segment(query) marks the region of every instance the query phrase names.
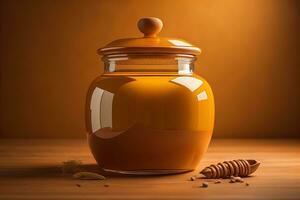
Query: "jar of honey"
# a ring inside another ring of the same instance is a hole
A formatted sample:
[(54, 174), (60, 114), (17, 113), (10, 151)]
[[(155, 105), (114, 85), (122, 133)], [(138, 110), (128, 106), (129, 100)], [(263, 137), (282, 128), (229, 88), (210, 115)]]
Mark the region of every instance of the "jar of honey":
[(86, 122), (88, 133), (88, 140), (92, 153), (98, 164), (102, 169), (107, 171), (128, 174), (139, 174), (143, 175), (156, 174), (169, 174), (187, 172), (196, 169), (208, 146), (211, 138), (214, 124), (214, 102), (212, 90), (209, 85), (204, 79), (193, 72), (196, 56), (200, 53), (200, 49), (182, 40), (158, 37), (158, 33), (162, 30), (162, 20), (152, 17), (139, 19), (138, 28), (145, 35), (142, 37), (116, 40), (98, 50), (104, 63), (104, 73), (96, 78), (92, 83), (88, 91), (86, 105)]

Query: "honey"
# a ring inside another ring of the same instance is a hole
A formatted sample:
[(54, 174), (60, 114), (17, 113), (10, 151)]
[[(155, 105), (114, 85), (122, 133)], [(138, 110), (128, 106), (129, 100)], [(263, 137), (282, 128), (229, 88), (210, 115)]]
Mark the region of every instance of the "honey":
[[(88, 98), (92, 102), (98, 92), (102, 94), (100, 101), (99, 117), (100, 126), (93, 125), (91, 118), (89, 118), (87, 124), (90, 124), (89, 131), (94, 133), (89, 135), (89, 142), (94, 156), (101, 168), (121, 171), (167, 170), (189, 171), (195, 169), (207, 148), (211, 137), (213, 126), (214, 112), (211, 108), (213, 104), (212, 92), (208, 84), (200, 77), (194, 74), (189, 76), (171, 75), (149, 75), (145, 76), (132, 74), (120, 73), (122, 74), (104, 75), (94, 81), (89, 91)], [(92, 108), (88, 116), (92, 116), (94, 112)]]
[(157, 34), (162, 29), (162, 22), (156, 18), (146, 18), (139, 21), (139, 29), (144, 33), (144, 37), (118, 40), (112, 42), (98, 51), (105, 65), (105, 72), (93, 81), (87, 93), (86, 110), (86, 123), (90, 148), (99, 166), (105, 170), (114, 172), (130, 174), (166, 174), (186, 172), (196, 169), (208, 146), (212, 135), (214, 120), (214, 101), (211, 88), (203, 78), (193, 73), (195, 55), (199, 53), (200, 49), (191, 45), (185, 41), (165, 38), (158, 38)]

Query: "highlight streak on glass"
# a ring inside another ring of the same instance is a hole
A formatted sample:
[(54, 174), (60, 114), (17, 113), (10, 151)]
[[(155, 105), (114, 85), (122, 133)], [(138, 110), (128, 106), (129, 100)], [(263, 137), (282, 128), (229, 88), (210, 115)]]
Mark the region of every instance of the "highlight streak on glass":
[(91, 118), (92, 132), (95, 132), (101, 128), (100, 119), (100, 104), (101, 100), (104, 90), (100, 89), (101, 88), (96, 87), (93, 92), (91, 99), (90, 110), (91, 108)]
[(178, 84), (179, 84), (187, 88), (191, 91), (193, 92), (199, 88), (203, 83), (201, 80), (191, 77), (178, 77), (170, 81)]
[(197, 95), (198, 102), (199, 101), (201, 101), (209, 99), (208, 98), (206, 91), (203, 91)]

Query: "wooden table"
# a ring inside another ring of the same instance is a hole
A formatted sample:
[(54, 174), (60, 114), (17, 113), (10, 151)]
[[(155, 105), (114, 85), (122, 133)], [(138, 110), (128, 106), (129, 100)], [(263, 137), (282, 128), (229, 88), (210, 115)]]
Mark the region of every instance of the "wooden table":
[[(253, 158), (259, 160), (262, 164), (254, 176), (245, 179), (250, 185), (246, 187), (245, 183), (228, 183), (228, 180), (222, 180), (222, 184), (214, 184), (212, 180), (208, 180), (209, 185), (207, 189), (199, 187), (204, 180), (189, 181), (188, 179), (197, 172), (193, 172), (185, 174), (169, 176), (139, 177), (117, 176), (109, 176), (105, 181), (88, 181), (72, 179), (71, 175), (64, 175), (61, 171), (61, 163), (66, 160), (73, 159), (78, 159), (84, 161), (86, 170), (98, 170), (90, 153), (85, 140), (1, 140), (0, 142), (0, 199), (28, 199), (32, 200), (41, 199), (131, 199), (241, 199), (300, 199), (300, 140), (223, 140), (213, 139), (208, 151), (201, 163), (201, 168), (212, 163), (239, 158)], [(110, 187), (104, 187), (106, 183)]]

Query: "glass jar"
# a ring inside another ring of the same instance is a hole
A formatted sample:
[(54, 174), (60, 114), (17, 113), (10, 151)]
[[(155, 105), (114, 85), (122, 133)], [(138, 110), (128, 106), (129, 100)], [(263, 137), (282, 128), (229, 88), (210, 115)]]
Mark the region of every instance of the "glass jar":
[(200, 54), (200, 49), (182, 40), (163, 38), (156, 36), (162, 28), (162, 21), (157, 18), (144, 18), (138, 21), (138, 26), (144, 37), (117, 40), (98, 50), (104, 62), (105, 69), (103, 74), (98, 77), (92, 82), (87, 94), (86, 109), (86, 122), (88, 133), (88, 141), (92, 152), (98, 164), (103, 170), (120, 173), (131, 174), (167, 174), (187, 172), (196, 169), (200, 160), (207, 149), (212, 135), (214, 122), (214, 103), (213, 94), (209, 85), (204, 79), (193, 72), (196, 55)]

